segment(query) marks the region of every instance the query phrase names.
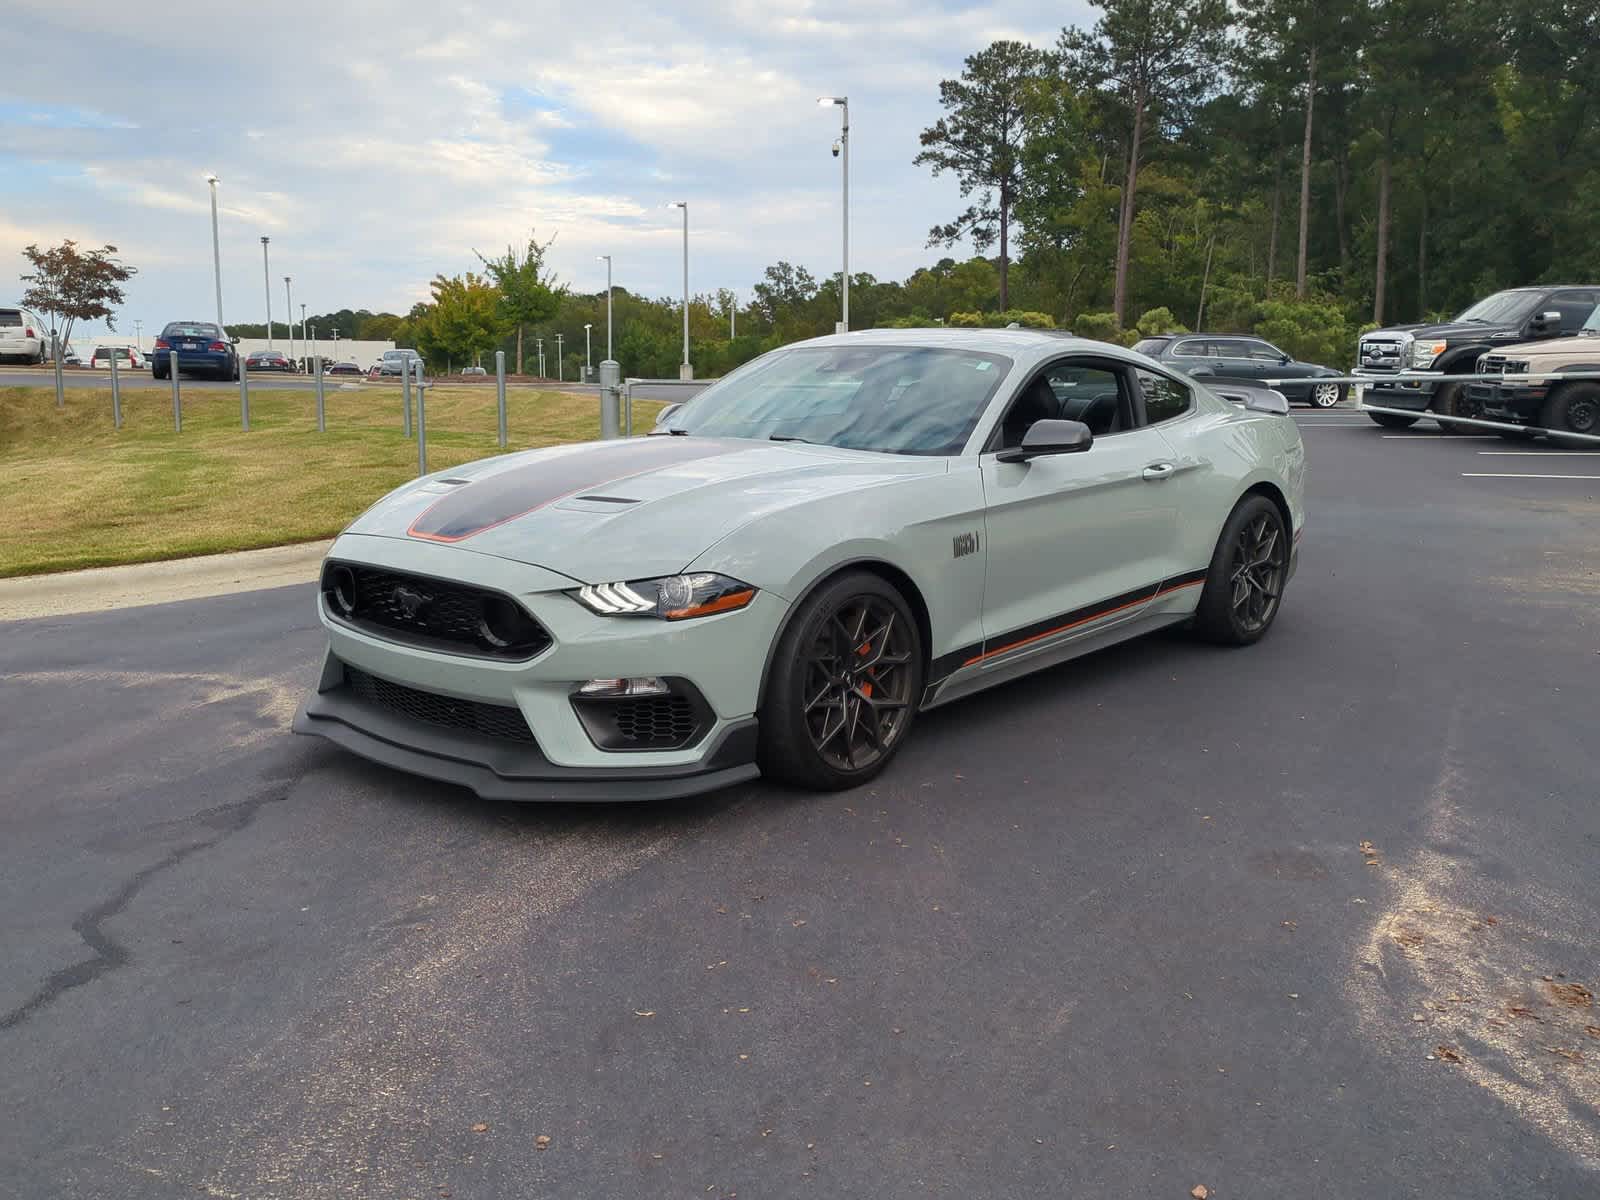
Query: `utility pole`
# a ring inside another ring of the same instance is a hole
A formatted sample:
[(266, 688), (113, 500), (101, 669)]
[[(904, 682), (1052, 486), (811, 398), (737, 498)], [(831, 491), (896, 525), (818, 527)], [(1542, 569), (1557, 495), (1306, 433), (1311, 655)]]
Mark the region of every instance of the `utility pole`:
[(273, 328), (271, 310), (270, 268), (269, 264), (268, 249), (269, 237), (261, 236), (260, 240), (263, 250), (264, 281), (266, 290), (266, 305), (267, 345), (270, 350), (273, 343)]

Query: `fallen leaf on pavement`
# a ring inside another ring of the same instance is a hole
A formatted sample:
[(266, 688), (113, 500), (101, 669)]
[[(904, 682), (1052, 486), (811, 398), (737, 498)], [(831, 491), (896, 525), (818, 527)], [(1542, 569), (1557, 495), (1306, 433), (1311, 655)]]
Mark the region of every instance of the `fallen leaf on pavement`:
[(1210, 1194), (1208, 1188), (1203, 1185), (1197, 1185), (1191, 1189), (1190, 1195), (1196, 1200), (1207, 1200)]
[(1581, 1051), (1551, 1046), (1546, 1048), (1549, 1052), (1569, 1061), (1576, 1062), (1584, 1062), (1584, 1056)]
[(1553, 985), (1550, 989), (1557, 1001), (1565, 1006), (1577, 1008), (1590, 1006), (1593, 1001), (1593, 994), (1583, 985), (1575, 983), (1562, 983)]
[(1455, 1048), (1449, 1045), (1442, 1044), (1435, 1047), (1434, 1056), (1439, 1059), (1447, 1062), (1458, 1063), (1462, 1061), (1460, 1054)]
[(547, 1149), (551, 1142), (550, 1136), (546, 1135), (538, 1135), (535, 1139), (536, 1148), (541, 1151)]
[(488, 1124), (480, 1122), (475, 1124), (471, 1127), (473, 1132), (478, 1133), (482, 1133), (487, 1131), (489, 1127)]
[(655, 1016), (656, 1014), (655, 1010), (635, 1010), (635, 1016), (642, 1018), (650, 1018)]
[(1364, 840), (1359, 843), (1359, 849), (1362, 854), (1368, 856), (1376, 856), (1379, 852), (1370, 840)]

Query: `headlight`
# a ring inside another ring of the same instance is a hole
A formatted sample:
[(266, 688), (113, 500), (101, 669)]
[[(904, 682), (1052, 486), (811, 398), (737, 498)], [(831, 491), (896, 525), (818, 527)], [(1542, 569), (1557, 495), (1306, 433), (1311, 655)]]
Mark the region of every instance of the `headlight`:
[(740, 581), (715, 573), (695, 573), (650, 579), (587, 585), (571, 593), (583, 606), (600, 615), (624, 617), (651, 617), (667, 620), (680, 620), (736, 610), (748, 606), (758, 590)]
[(1412, 347), (1412, 365), (1421, 368), (1429, 367), (1447, 347), (1447, 342), (1443, 340), (1415, 341)]

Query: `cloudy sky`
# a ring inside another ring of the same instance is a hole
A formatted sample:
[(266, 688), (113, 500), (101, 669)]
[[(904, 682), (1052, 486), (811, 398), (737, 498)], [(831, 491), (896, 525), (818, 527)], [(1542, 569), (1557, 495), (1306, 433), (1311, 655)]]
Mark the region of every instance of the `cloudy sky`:
[(963, 56), (1002, 36), (1051, 45), (1062, 24), (1093, 19), (1086, 0), (652, 0), (503, 0), (496, 4), (375, 0), (201, 5), (172, 20), (166, 0), (55, 1), (22, 7), (27, 20), (9, 23), (0, 92), (0, 303), (20, 293), (21, 247), (30, 242), (114, 243), (139, 270), (118, 327), (212, 314), (207, 172), (219, 175), (224, 317), (243, 322), (265, 318), (260, 236), (270, 236), (274, 318), (283, 317), (283, 275), (311, 312), (348, 306), (405, 311), (435, 274), (475, 268), (474, 246), (490, 254), (535, 230), (556, 240), (552, 258), (561, 279), (579, 291), (603, 288), (602, 252), (614, 255), (616, 284), (654, 296), (680, 290), (681, 218), (668, 201), (690, 203), (692, 290), (749, 289), (765, 265), (784, 258), (823, 274), (839, 269), (839, 168), (829, 152), (839, 112), (816, 107), (819, 94), (849, 94), (852, 120), (852, 269), (896, 278), (935, 256), (924, 247), (929, 226), (960, 211), (955, 181), (912, 166), (919, 131), (938, 117), (938, 80), (959, 73)]

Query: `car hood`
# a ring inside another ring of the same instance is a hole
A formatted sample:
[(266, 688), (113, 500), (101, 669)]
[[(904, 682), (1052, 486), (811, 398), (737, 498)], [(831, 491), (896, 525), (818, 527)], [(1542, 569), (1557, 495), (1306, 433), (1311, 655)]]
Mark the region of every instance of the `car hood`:
[(1411, 335), (1418, 340), (1426, 338), (1433, 339), (1443, 338), (1448, 341), (1482, 340), (1503, 332), (1513, 326), (1472, 322), (1444, 322), (1400, 325), (1390, 326), (1363, 334), (1363, 338), (1402, 333)]
[(1525, 359), (1552, 358), (1570, 358), (1576, 353), (1591, 357), (1600, 357), (1600, 335), (1588, 333), (1553, 339), (1546, 339), (1495, 348), (1494, 354)]
[(771, 444), (740, 439), (657, 436), (571, 445), (500, 456), (419, 479), (379, 501), (348, 528), (347, 533), (420, 540), (535, 565), (589, 583), (677, 573), (734, 530), (769, 513), (846, 491), (863, 490), (949, 470), (943, 458), (885, 454), (798, 443)]

